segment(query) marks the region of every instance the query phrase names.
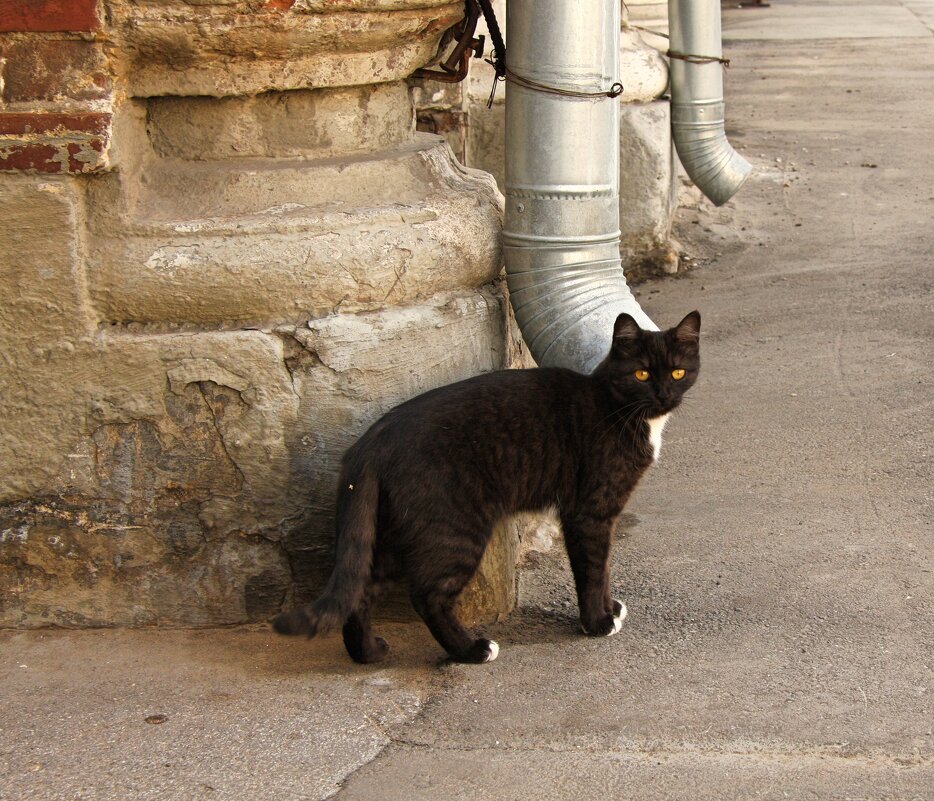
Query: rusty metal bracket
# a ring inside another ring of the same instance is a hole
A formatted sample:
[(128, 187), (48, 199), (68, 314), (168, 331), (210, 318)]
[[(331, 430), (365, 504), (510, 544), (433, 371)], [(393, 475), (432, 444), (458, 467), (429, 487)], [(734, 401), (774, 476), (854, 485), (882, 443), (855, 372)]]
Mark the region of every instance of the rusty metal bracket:
[[(414, 77), (450, 83), (462, 82), (467, 76), (471, 57), (483, 57), (485, 42), (485, 36), (474, 37), (481, 11), (476, 0), (466, 0), (464, 18), (446, 32), (442, 39), (438, 54), (436, 58), (439, 62), (439, 70), (423, 68), (412, 73)], [(440, 61), (443, 52), (451, 41), (457, 42), (445, 61)]]

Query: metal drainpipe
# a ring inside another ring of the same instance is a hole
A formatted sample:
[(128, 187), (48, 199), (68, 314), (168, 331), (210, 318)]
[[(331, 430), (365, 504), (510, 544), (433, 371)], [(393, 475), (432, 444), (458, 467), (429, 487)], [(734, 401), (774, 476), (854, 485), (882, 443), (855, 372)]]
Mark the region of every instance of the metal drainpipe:
[[(580, 98), (547, 93), (506, 81), (506, 205), (504, 244), (509, 289), (518, 324), (536, 362), (541, 366), (563, 366), (589, 374), (609, 352), (614, 321), (622, 311), (631, 314), (643, 328), (658, 330), (632, 295), (624, 277), (619, 252), (619, 109), (617, 99), (608, 97)], [(545, 85), (584, 92), (607, 92), (619, 77), (620, 0), (509, 0), (507, 5), (508, 65), (511, 72)]]
[(704, 63), (695, 63), (672, 56), (670, 66), (671, 115), (672, 136), (680, 159), (692, 181), (715, 205), (722, 205), (735, 194), (751, 173), (751, 165), (734, 150), (727, 140), (724, 127), (723, 65), (716, 60), (722, 57), (720, 0), (669, 0), (670, 49), (676, 53), (712, 58)]

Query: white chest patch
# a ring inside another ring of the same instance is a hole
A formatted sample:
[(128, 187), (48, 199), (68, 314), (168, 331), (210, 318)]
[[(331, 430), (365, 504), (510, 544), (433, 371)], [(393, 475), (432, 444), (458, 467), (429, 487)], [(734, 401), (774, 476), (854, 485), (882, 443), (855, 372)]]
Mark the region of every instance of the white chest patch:
[(663, 430), (670, 416), (670, 413), (657, 417), (648, 419), (647, 421), (649, 428), (649, 442), (653, 450), (653, 460), (657, 461), (661, 450)]

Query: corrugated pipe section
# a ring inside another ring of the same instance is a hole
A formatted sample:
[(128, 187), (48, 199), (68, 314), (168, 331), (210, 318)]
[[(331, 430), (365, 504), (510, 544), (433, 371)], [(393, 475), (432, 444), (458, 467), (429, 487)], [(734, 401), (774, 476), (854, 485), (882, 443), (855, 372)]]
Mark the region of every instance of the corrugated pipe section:
[[(539, 366), (565, 366), (589, 374), (609, 352), (615, 318), (622, 312), (629, 312), (644, 328), (657, 329), (632, 296), (623, 274), (619, 252), (619, 101), (606, 95), (619, 77), (620, 0), (509, 0), (507, 5), (508, 69), (506, 112), (506, 210), (504, 241), (508, 281), (513, 307), (524, 338)], [(584, 97), (541, 90), (541, 86), (566, 92), (593, 94)]]
[(721, 20), (719, 0), (669, 0), (671, 117), (672, 135), (680, 159), (692, 181), (715, 205), (722, 205), (736, 193), (751, 173), (751, 165), (732, 148), (725, 135)]

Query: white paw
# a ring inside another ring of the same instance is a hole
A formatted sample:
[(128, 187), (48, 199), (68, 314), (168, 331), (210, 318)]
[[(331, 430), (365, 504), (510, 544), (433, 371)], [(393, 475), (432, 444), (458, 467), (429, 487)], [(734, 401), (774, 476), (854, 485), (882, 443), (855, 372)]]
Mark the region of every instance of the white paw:
[[(614, 613), (613, 618), (613, 626), (612, 630), (608, 631), (604, 636), (608, 637), (617, 634), (621, 630), (623, 621), (625, 619), (627, 612), (625, 605), (620, 602), (616, 602), (619, 603), (621, 608), (618, 615)], [(585, 634), (589, 635), (590, 633), (581, 623), (581, 631)]]
[(497, 657), (499, 652), (499, 647), (497, 642), (491, 640), (489, 646), (490, 652), (484, 662), (490, 662), (494, 661)]

